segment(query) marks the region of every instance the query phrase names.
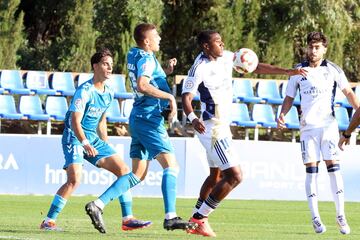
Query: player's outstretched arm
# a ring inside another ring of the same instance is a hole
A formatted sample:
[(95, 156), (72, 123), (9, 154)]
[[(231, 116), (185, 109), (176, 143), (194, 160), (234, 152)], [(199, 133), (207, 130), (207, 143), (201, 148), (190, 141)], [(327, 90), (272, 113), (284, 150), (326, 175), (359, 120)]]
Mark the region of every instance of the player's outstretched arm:
[(258, 74), (275, 74), (292, 76), (293, 75), (299, 75), (306, 76), (307, 72), (307, 70), (303, 68), (293, 69), (287, 69), (276, 66), (269, 64), (263, 63), (259, 63), (256, 70), (254, 72)]
[(194, 112), (192, 105), (193, 94), (189, 92), (187, 92), (182, 94), (182, 102), (184, 111), (187, 117), (191, 122), (195, 130), (201, 134), (205, 132), (205, 126), (201, 120), (197, 118)]

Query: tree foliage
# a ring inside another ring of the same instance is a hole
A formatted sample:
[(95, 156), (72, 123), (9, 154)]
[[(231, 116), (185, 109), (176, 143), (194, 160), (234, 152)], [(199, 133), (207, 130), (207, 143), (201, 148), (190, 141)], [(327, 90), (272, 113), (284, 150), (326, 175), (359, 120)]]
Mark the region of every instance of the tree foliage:
[(113, 0), (97, 0), (95, 3), (95, 10), (94, 27), (100, 34), (96, 40), (96, 48), (108, 47), (113, 53), (115, 62), (114, 71), (120, 73), (126, 73), (126, 56), (129, 49), (135, 43), (132, 37), (133, 30), (138, 23), (145, 22), (152, 23), (160, 27), (162, 20), (162, 11), (163, 5), (160, 0), (150, 0), (146, 1), (138, 0), (121, 1)]
[(22, 69), (76, 71), (90, 71), (89, 58), (96, 48), (107, 47), (113, 51), (115, 64), (114, 71), (118, 73), (126, 73), (126, 55), (130, 47), (134, 45), (132, 35), (134, 27), (141, 22), (148, 22), (156, 24), (161, 33), (161, 51), (157, 57), (164, 59), (177, 57), (179, 61), (174, 74), (186, 74), (200, 50), (196, 43), (196, 36), (201, 30), (212, 29), (220, 31), (227, 50), (235, 50), (241, 47), (251, 48), (257, 53), (261, 61), (286, 67), (290, 67), (305, 58), (306, 34), (311, 31), (323, 31), (329, 39), (327, 58), (342, 66), (351, 80), (360, 81), (360, 59), (359, 54), (360, 26), (360, 2), (356, 0), (181, 0), (126, 0), (122, 1), (112, 0), (55, 0), (49, 1), (3, 0), (0, 5), (0, 64), (1, 68), (14, 68), (18, 66)]
[(23, 21), (24, 13), (22, 12), (16, 14), (20, 0), (2, 0), (0, 3), (0, 69), (10, 69), (17, 68), (16, 64), (17, 58), (17, 52), (20, 47), (24, 42), (23, 33)]

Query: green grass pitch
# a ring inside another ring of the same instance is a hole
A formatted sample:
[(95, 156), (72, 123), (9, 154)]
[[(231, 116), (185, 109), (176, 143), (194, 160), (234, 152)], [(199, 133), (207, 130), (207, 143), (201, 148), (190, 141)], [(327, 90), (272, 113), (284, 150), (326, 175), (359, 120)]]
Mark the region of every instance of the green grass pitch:
[[(24, 240), (47, 239), (85, 240), (106, 239), (178, 239), (203, 239), (203, 236), (189, 235), (182, 231), (167, 231), (162, 228), (163, 216), (163, 204), (161, 198), (134, 198), (134, 213), (139, 218), (153, 221), (151, 228), (125, 232), (120, 230), (121, 223), (119, 203), (115, 201), (105, 208), (104, 217), (107, 229), (107, 234), (100, 234), (93, 227), (84, 210), (84, 205), (95, 197), (90, 196), (72, 197), (57, 221), (58, 225), (63, 228), (64, 232), (44, 232), (38, 228), (47, 211), (53, 196), (36, 196), (0, 195), (0, 239), (20, 239)], [(266, 240), (277, 239), (295, 240), (324, 239), (360, 239), (360, 203), (346, 202), (347, 217), (352, 231), (350, 235), (340, 235), (335, 222), (335, 208), (332, 202), (319, 202), (322, 219), (327, 228), (327, 232), (321, 235), (315, 234), (310, 223), (310, 214), (306, 201), (271, 201), (225, 200), (215, 212), (210, 216), (210, 222), (217, 235), (217, 239), (253, 239)], [(177, 199), (177, 210), (179, 215), (186, 219), (189, 218), (195, 199)]]

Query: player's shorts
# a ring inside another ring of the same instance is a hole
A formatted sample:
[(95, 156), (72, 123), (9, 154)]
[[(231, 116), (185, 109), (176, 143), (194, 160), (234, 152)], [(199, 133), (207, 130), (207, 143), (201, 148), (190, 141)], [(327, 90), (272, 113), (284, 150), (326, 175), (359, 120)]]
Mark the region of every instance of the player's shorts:
[(220, 170), (224, 170), (239, 165), (239, 160), (235, 152), (233, 145), (232, 136), (230, 128), (227, 124), (216, 125), (213, 120), (208, 120), (204, 121), (206, 132), (202, 134), (196, 132), (196, 134), (206, 151), (209, 167), (214, 168), (219, 168)]
[(169, 153), (174, 154), (174, 149), (171, 143), (167, 132), (164, 126), (164, 118), (161, 116), (156, 116), (152, 115), (150, 118), (130, 115), (129, 122), (129, 130), (131, 135), (132, 141), (130, 147), (130, 158), (137, 158), (143, 160), (151, 160), (161, 153)]
[(104, 158), (109, 157), (117, 153), (115, 149), (113, 148), (107, 143), (99, 138), (96, 138), (91, 144), (98, 152), (98, 153), (95, 157), (91, 157), (87, 156), (82, 145), (74, 144), (63, 144), (62, 146), (65, 159), (65, 163), (62, 169), (66, 169), (70, 164), (83, 164), (84, 160), (86, 160), (95, 166), (97, 166), (97, 162), (101, 159)]
[(340, 155), (340, 151), (338, 147), (339, 135), (338, 127), (336, 122), (336, 126), (332, 125), (328, 126), (329, 127), (311, 129), (301, 132), (300, 136), (301, 148), (303, 163), (305, 164), (313, 162), (318, 162), (324, 160), (339, 160)]

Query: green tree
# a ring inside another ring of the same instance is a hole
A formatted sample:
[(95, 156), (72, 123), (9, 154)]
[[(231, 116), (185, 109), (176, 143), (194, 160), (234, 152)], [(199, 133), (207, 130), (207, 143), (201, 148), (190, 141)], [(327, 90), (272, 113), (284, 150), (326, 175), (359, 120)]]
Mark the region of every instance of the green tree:
[(58, 35), (52, 43), (49, 50), (50, 54), (49, 58), (51, 58), (55, 69), (63, 71), (84, 72), (91, 72), (90, 58), (95, 50), (96, 31), (93, 28), (93, 21), (94, 13), (92, 0), (80, 0), (74, 1), (68, 0), (61, 3), (68, 6), (68, 10), (60, 21), (61, 21), (61, 26)]
[(94, 27), (100, 34), (96, 40), (96, 48), (107, 47), (113, 52), (115, 61), (114, 72), (121, 73), (127, 73), (126, 61), (127, 53), (131, 46), (135, 44), (132, 36), (133, 30), (138, 23), (143, 22), (153, 23), (159, 27), (161, 26), (162, 18), (162, 11), (163, 5), (160, 0), (147, 0), (149, 1), (135, 0), (122, 1), (112, 0), (96, 0), (95, 3), (95, 12)]
[(24, 43), (24, 39), (22, 34), (23, 26), (22, 22), (23, 22), (24, 13), (20, 12), (19, 14), (15, 14), (18, 9), (19, 4), (21, 0), (2, 0), (0, 4), (0, 69), (13, 69), (17, 67), (16, 62), (18, 57), (17, 52), (22, 44)]

